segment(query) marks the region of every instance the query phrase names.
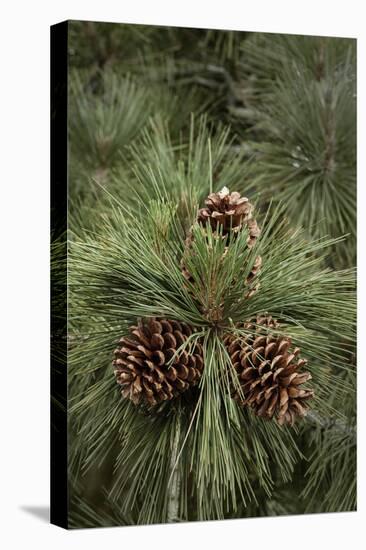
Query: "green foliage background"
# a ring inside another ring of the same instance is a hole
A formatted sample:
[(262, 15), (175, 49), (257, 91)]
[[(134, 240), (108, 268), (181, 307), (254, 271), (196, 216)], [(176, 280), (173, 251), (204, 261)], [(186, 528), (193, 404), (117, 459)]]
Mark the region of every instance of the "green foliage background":
[[(355, 40), (72, 21), (69, 25), (69, 196), (68, 327), (70, 527), (86, 527), (350, 510), (356, 509), (356, 427), (355, 294), (356, 233), (356, 53)], [(294, 428), (281, 428), (242, 409), (230, 398), (230, 361), (221, 339), (224, 332), (237, 330), (234, 325), (265, 311), (278, 319), (308, 360), (316, 392), (312, 412)], [(194, 324), (204, 340), (205, 368), (200, 388), (153, 412), (122, 399), (111, 366), (114, 345), (138, 316), (164, 316)], [(244, 230), (221, 264), (222, 242), (204, 235), (200, 226), (195, 227), (194, 251), (189, 268), (196, 282), (187, 289), (179, 266), (186, 234), (207, 194), (225, 187), (242, 192), (256, 205), (256, 217), (263, 233), (252, 251), (247, 250)], [(259, 291), (249, 300), (240, 300), (246, 275), (257, 253), (263, 257)], [(223, 317), (219, 327), (200, 311), (222, 305)], [(52, 268), (57, 272), (62, 247), (56, 242)]]

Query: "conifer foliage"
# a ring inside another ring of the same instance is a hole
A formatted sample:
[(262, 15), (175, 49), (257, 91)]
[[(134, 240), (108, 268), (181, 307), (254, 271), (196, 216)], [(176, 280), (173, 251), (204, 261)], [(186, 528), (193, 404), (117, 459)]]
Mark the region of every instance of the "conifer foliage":
[(70, 520), (72, 527), (140, 524), (356, 509), (355, 432), (355, 215), (354, 50), (352, 41), (188, 29), (156, 29), (130, 25), (70, 23), (70, 61), (73, 71), (70, 92), (70, 189), (68, 293), (70, 303), (68, 324)]

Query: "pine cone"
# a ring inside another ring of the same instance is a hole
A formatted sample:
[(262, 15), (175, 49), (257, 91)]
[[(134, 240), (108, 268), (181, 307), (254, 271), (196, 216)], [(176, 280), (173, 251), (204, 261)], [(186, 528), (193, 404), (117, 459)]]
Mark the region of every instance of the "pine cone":
[(197, 221), (205, 225), (210, 222), (213, 232), (217, 231), (221, 225), (223, 237), (227, 235), (231, 238), (240, 231), (243, 226), (247, 226), (249, 231), (248, 244), (253, 245), (257, 236), (259, 236), (259, 229), (255, 221), (252, 217), (253, 206), (246, 197), (241, 197), (240, 193), (236, 192), (229, 193), (229, 188), (225, 187), (217, 193), (211, 193), (205, 201), (206, 206), (200, 209), (198, 213)]
[(237, 373), (241, 387), (242, 395), (234, 391), (233, 397), (242, 404), (252, 407), (256, 415), (270, 419), (275, 416), (279, 425), (288, 424), (293, 427), (296, 417), (304, 417), (308, 409), (307, 400), (314, 396), (313, 390), (299, 387), (304, 383), (311, 379), (311, 373), (300, 371), (307, 361), (299, 358), (300, 348), (291, 349), (291, 339), (285, 336), (270, 334), (268, 329), (277, 329), (278, 323), (268, 315), (244, 324), (244, 329), (248, 331), (248, 336), (240, 338), (229, 335), (224, 339), (233, 365)]
[(168, 365), (177, 350), (193, 332), (193, 328), (185, 323), (157, 318), (152, 318), (138, 321), (138, 326), (131, 326), (129, 330), (132, 336), (122, 337), (117, 348), (114, 352), (113, 366), (117, 381), (122, 387), (122, 395), (130, 399), (136, 404), (144, 401), (150, 405), (154, 405), (165, 400), (169, 400), (197, 384), (201, 376), (203, 365), (203, 355), (202, 346), (197, 342), (190, 353), (185, 349)]
[[(222, 236), (227, 238), (227, 247), (229, 245), (244, 226), (248, 229), (248, 234), (247, 243), (249, 250), (253, 247), (260, 234), (260, 230), (255, 219), (252, 218), (253, 206), (246, 197), (241, 197), (240, 193), (236, 192), (230, 193), (228, 188), (225, 187), (217, 193), (211, 193), (205, 201), (206, 206), (198, 211), (197, 222), (202, 223), (204, 225), (210, 224), (214, 232), (218, 231), (222, 227)], [(246, 284), (250, 285), (259, 272), (262, 264), (261, 256), (257, 256), (253, 266), (246, 280)], [(181, 262), (181, 269), (184, 276), (187, 281), (193, 282), (193, 278), (186, 267), (184, 255)], [(185, 249), (188, 254), (193, 241), (192, 231), (190, 231), (185, 242)], [(257, 291), (259, 285), (257, 285), (244, 296), (249, 297)]]

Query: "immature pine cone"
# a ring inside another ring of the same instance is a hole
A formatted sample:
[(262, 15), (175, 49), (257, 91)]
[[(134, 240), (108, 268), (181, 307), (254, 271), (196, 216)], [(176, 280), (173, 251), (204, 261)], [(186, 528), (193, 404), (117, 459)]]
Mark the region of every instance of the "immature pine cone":
[(243, 405), (248, 405), (253, 408), (256, 415), (270, 419), (275, 416), (279, 425), (288, 424), (293, 426), (297, 416), (304, 417), (308, 409), (307, 400), (315, 395), (311, 389), (299, 387), (310, 379), (312, 375), (308, 372), (301, 372), (302, 367), (308, 362), (304, 359), (297, 358), (300, 352), (299, 348), (291, 349), (291, 339), (285, 336), (269, 334), (266, 329), (274, 329), (278, 326), (277, 322), (269, 317), (257, 317), (256, 321), (244, 323), (244, 329), (248, 331), (248, 336), (240, 338), (229, 335), (224, 339), (233, 365), (238, 375), (243, 397), (238, 392), (234, 392), (234, 397)]
[(143, 402), (154, 405), (165, 400), (169, 400), (197, 384), (201, 376), (203, 365), (203, 359), (202, 346), (197, 342), (191, 350), (187, 346), (168, 366), (169, 362), (177, 350), (193, 332), (192, 327), (182, 322), (157, 318), (138, 320), (138, 326), (131, 326), (129, 330), (132, 336), (122, 337), (114, 354), (113, 366), (117, 381), (122, 387), (122, 395), (130, 399), (136, 404)]

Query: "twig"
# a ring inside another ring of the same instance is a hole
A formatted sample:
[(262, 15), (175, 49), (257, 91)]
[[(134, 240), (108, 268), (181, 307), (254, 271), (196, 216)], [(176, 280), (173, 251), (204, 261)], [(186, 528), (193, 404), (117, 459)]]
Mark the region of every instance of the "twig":
[(181, 484), (178, 466), (178, 451), (180, 436), (180, 422), (178, 417), (176, 428), (176, 432), (172, 452), (170, 464), (171, 466), (172, 472), (168, 489), (168, 499), (167, 522), (170, 523), (177, 522), (179, 519), (179, 506), (180, 490)]
[(315, 424), (323, 429), (334, 429), (345, 434), (349, 436), (356, 436), (356, 427), (349, 424), (341, 420), (333, 418), (326, 418), (313, 411), (309, 411), (306, 417), (309, 421)]

